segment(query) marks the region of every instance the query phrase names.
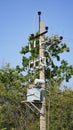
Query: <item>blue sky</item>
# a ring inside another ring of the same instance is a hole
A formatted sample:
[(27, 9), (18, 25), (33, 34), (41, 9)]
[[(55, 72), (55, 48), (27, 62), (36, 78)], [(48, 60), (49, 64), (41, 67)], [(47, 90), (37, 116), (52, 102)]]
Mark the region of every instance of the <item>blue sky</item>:
[(58, 34), (63, 36), (64, 37), (63, 41), (67, 43), (71, 50), (70, 53), (66, 53), (63, 57), (65, 59), (70, 63), (68, 64), (73, 64), (73, 25), (73, 0), (0, 0), (0, 67), (5, 65), (6, 63), (10, 63), (11, 67), (15, 67), (17, 65), (21, 65), (22, 57), (22, 56), (20, 53), (21, 47), (26, 45), (28, 42), (28, 38), (31, 33), (35, 33), (38, 29), (38, 17), (37, 12), (39, 11), (43, 12), (42, 13), (41, 17), (45, 24), (45, 26), (48, 25), (49, 27), (49, 31), (47, 35), (50, 36), (54, 34)]

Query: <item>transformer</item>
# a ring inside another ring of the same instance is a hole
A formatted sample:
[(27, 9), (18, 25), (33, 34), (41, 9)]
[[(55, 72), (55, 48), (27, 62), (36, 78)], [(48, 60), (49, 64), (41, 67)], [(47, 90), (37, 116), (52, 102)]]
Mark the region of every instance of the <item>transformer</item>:
[(36, 87), (37, 88), (28, 88), (27, 91), (27, 102), (41, 102), (41, 89)]

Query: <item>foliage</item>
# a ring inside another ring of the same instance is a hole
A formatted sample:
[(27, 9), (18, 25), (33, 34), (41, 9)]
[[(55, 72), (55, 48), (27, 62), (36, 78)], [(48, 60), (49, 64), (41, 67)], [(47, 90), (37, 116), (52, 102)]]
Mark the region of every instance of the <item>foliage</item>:
[[(63, 42), (59, 39), (61, 38), (56, 35), (52, 36), (51, 38), (45, 37), (43, 38), (45, 39), (43, 47), (44, 47), (45, 51), (44, 53), (45, 53), (46, 60), (45, 75), (46, 79), (48, 79), (49, 81), (51, 75), (51, 78), (55, 80), (56, 79), (61, 81), (61, 83), (64, 79), (65, 80), (68, 82), (71, 77), (72, 77), (73, 73), (73, 66), (68, 64), (67, 61), (66, 62), (63, 58), (61, 61), (61, 57), (60, 59), (62, 53), (71, 51), (69, 49), (69, 47), (67, 47), (66, 43), (61, 43)], [(29, 63), (32, 59), (33, 63), (35, 59), (36, 60), (37, 58), (41, 58), (39, 56), (39, 42), (38, 38), (34, 40), (30, 40), (29, 39), (28, 45), (27, 45), (24, 47), (22, 47), (21, 52), (22, 55), (23, 53), (22, 61), (23, 69), (21, 70), (26, 70), (27, 74), (27, 77), (29, 77), (30, 81), (33, 81), (33, 77), (31, 74), (30, 76), (29, 69)], [(36, 77), (36, 73), (38, 72), (34, 72), (34, 79)], [(36, 47), (34, 47), (34, 46), (34, 41), (36, 45)], [(29, 50), (29, 44), (31, 48)], [(48, 41), (46, 44), (47, 39)], [(38, 33), (35, 34), (38, 35)], [(28, 56), (25, 55), (27, 54)], [(31, 39), (31, 35), (30, 38)], [(18, 69), (19, 71), (19, 68)]]
[[(62, 92), (60, 89), (60, 85), (65, 79), (68, 82), (71, 77), (72, 77), (73, 73), (73, 66), (68, 64), (66, 60), (60, 58), (62, 53), (64, 54), (64, 52), (68, 52), (70, 51), (66, 44), (67, 43), (62, 43), (62, 42), (59, 38), (59, 37), (55, 35), (51, 38), (48, 39), (48, 37), (44, 37), (45, 41), (43, 47), (45, 48), (45, 52), (44, 52), (46, 59), (45, 76), (46, 80), (50, 81), (51, 83), (50, 90), (49, 88), (49, 93), (51, 93), (49, 99), (48, 97), (48, 93), (46, 97), (47, 98), (47, 102), (46, 106), (47, 112), (47, 117), (48, 115), (48, 102), (50, 102), (49, 124), (48, 125), (48, 120), (47, 123), (47, 130), (49, 125), (49, 130), (58, 130), (58, 129), (62, 130), (71, 129), (73, 128), (73, 123), (72, 125), (73, 120), (72, 115), (73, 117), (73, 112), (72, 114), (73, 109), (72, 105), (73, 103), (72, 98), (72, 94), (70, 93), (73, 93), (72, 91), (68, 90), (68, 94), (67, 91), (65, 91)], [(37, 59), (39, 58), (39, 41), (40, 40), (36, 39), (35, 40), (36, 47), (34, 47), (34, 40), (29, 40), (28, 46), (26, 46), (21, 49), (21, 54), (23, 54), (24, 55), (22, 59), (22, 63), (24, 70), (26, 70), (27, 73), (26, 74), (25, 79), (29, 78), (30, 79), (30, 83), (34, 82), (34, 80), (36, 77), (39, 78), (39, 71), (29, 72), (29, 63), (32, 59), (33, 62)], [(69, 93), (70, 98), (63, 95), (63, 93), (66, 95), (68, 96)], [(30, 67), (35, 69), (34, 66), (32, 66)], [(29, 50), (29, 44), (31, 48)], [(46, 44), (46, 39), (48, 42)], [(25, 55), (28, 54), (28, 57)], [(68, 122), (69, 120), (69, 124), (68, 126)], [(70, 115), (70, 117), (67, 116)], [(51, 101), (48, 101), (49, 100)]]
[[(33, 61), (37, 59), (39, 59), (39, 42), (38, 37), (35, 41), (36, 47), (34, 47), (34, 40), (31, 40), (31, 36), (30, 35), (29, 40), (28, 45), (27, 45), (21, 49), (21, 54), (23, 54), (22, 59), (22, 68), (19, 67), (21, 66), (16, 66), (16, 68), (10, 68), (9, 64), (4, 67), (0, 69), (0, 129), (3, 130), (34, 130), (39, 129), (39, 116), (36, 112), (34, 113), (32, 112), (30, 108), (28, 108), (22, 101), (26, 100), (26, 94), (27, 88), (30, 83), (33, 83), (35, 78), (39, 78), (39, 71), (30, 71), (29, 68), (29, 61)], [(60, 90), (60, 84), (61, 84), (63, 80), (69, 81), (69, 80), (73, 74), (73, 66), (68, 64), (64, 59), (61, 60), (60, 58), (61, 54), (65, 52), (65, 51), (69, 52), (69, 49), (65, 43), (63, 44), (57, 36), (52, 37), (54, 38), (49, 38), (49, 40), (48, 39), (48, 37), (44, 37), (45, 41), (45, 45), (42, 46), (45, 48), (46, 65), (45, 68), (45, 76), (47, 81), (51, 82), (50, 86), (47, 82), (46, 87), (46, 101), (47, 99), (46, 106), (47, 114), (48, 118), (47, 123), (47, 130), (49, 125), (49, 130), (70, 130), (68, 129), (72, 130), (73, 126), (73, 99), (72, 101), (73, 95), (73, 91), (71, 90)], [(29, 50), (29, 45), (31, 46), (31, 50)], [(32, 69), (35, 66), (31, 66)], [(46, 44), (46, 41), (47, 39), (48, 41)], [(54, 43), (53, 47), (52, 44), (52, 43)], [(48, 125), (48, 121), (49, 119), (49, 123)], [(38, 35), (38, 33), (35, 34)]]
[(19, 123), (19, 127), (21, 127), (21, 120), (23, 110), (21, 113), (21, 102), (24, 98), (25, 100), (25, 90), (24, 85), (23, 87), (21, 83), (24, 83), (24, 78), (22, 74), (18, 74), (18, 73), (15, 69), (11, 69), (7, 64), (7, 66), (1, 69), (0, 72), (0, 129), (8, 128), (7, 129), (7, 130), (11, 130), (13, 128), (17, 128)]
[(67, 90), (69, 89), (62, 91), (58, 90), (60, 89), (57, 90), (54, 88), (50, 90), (50, 103), (49, 118), (49, 125), (50, 123), (49, 128), (51, 130), (55, 130), (53, 129), (58, 130), (58, 129), (61, 130), (70, 130), (68, 129), (72, 130), (73, 128), (73, 91), (71, 90)]

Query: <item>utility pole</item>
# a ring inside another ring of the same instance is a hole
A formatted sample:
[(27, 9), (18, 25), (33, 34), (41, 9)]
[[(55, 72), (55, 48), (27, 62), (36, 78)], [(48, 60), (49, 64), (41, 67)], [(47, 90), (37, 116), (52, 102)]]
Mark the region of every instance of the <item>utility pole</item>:
[[(42, 99), (40, 111), (40, 130), (46, 130), (46, 108), (45, 95), (45, 83), (41, 85), (41, 90), (42, 94), (41, 92), (42, 98)], [(44, 45), (42, 45), (42, 42), (44, 42), (44, 38), (43, 35), (41, 35), (39, 38), (39, 55), (40, 59), (44, 58), (43, 59), (45, 58), (44, 53)], [(38, 12), (39, 18), (39, 34), (41, 34), (44, 32), (44, 24), (40, 19), (41, 12)], [(45, 66), (42, 66), (42, 61), (41, 59), (39, 65), (43, 67), (42, 68), (40, 71), (40, 79), (44, 80), (45, 82)]]
[[(21, 102), (24, 103), (30, 108), (28, 109), (31, 109), (34, 113), (35, 111), (36, 109), (40, 115), (40, 130), (46, 130), (46, 100), (45, 98), (46, 94), (45, 79), (45, 75), (46, 59), (45, 55), (44, 53), (46, 48), (47, 50), (47, 47), (51, 47), (57, 44), (61, 43), (61, 42), (63, 38), (64, 37), (60, 36), (59, 39), (57, 35), (55, 36), (53, 36), (49, 38), (45, 41), (44, 37), (44, 33), (45, 35), (48, 31), (48, 27), (46, 26), (44, 30), (44, 24), (41, 20), (41, 13), (39, 10), (38, 14), (39, 18), (39, 34), (35, 36), (34, 34), (30, 35), (33, 37), (29, 40), (33, 40), (34, 42), (34, 49), (36, 49), (35, 39), (38, 38), (39, 40), (39, 58), (37, 57), (38, 58), (31, 61), (29, 61), (29, 71), (30, 73), (35, 72), (39, 70), (39, 79), (35, 79), (33, 84), (30, 84), (28, 89), (27, 92), (27, 100)], [(30, 43), (29, 45), (29, 51), (31, 51), (32, 50), (31, 45)], [(37, 102), (39, 104), (40, 102), (40, 109), (39, 106), (36, 105)], [(39, 64), (37, 65), (36, 63), (38, 62)], [(50, 99), (49, 102), (50, 104)]]

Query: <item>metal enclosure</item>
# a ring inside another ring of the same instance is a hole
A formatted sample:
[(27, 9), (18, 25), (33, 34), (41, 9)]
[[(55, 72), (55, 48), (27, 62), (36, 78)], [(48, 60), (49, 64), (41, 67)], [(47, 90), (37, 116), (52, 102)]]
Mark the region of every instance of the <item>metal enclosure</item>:
[(40, 88), (28, 88), (27, 91), (27, 101), (30, 102), (36, 102), (34, 101), (40, 102), (41, 100), (41, 92)]

